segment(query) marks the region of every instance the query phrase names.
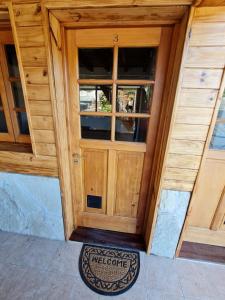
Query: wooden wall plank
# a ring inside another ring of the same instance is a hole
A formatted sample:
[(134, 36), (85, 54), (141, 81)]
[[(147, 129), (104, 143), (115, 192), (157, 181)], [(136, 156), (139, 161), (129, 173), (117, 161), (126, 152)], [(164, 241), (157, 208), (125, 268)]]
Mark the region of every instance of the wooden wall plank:
[(27, 86), (27, 91), (28, 99), (31, 100), (44, 100), (49, 101), (51, 99), (50, 94), (49, 86), (47, 85), (41, 85), (37, 84), (33, 85), (29, 84)]
[(202, 7), (195, 9), (195, 14), (194, 19), (195, 17), (195, 22), (225, 22), (225, 11), (224, 7), (207, 7), (201, 8)]
[(194, 182), (196, 178), (197, 174), (197, 170), (192, 170), (180, 168), (175, 168), (167, 167), (165, 173), (164, 178), (170, 180), (176, 180), (181, 181)]
[(211, 108), (198, 108), (186, 107), (182, 107), (180, 106), (177, 111), (176, 119), (176, 123), (179, 124), (191, 124), (204, 125), (208, 125), (210, 124), (213, 112), (213, 109)]
[(14, 7), (13, 8), (15, 16), (15, 21), (17, 26), (31, 26), (42, 25), (42, 21), (41, 8), (39, 3), (30, 3), (26, 4), (25, 3), (21, 4), (14, 5)]
[(38, 155), (51, 156), (56, 156), (56, 148), (55, 144), (40, 143), (36, 143), (36, 150)]
[(225, 62), (225, 47), (223, 46), (217, 47), (211, 46), (213, 47), (191, 47), (189, 48), (185, 64), (186, 67), (203, 67), (210, 68), (208, 67), (217, 68), (224, 68)]
[(175, 154), (171, 154), (171, 152), (168, 156), (167, 165), (167, 167), (174, 168), (190, 169), (194, 170), (198, 170), (200, 164), (201, 158), (201, 156), (189, 155)]
[(187, 88), (182, 88), (181, 92), (180, 97), (179, 105), (185, 107), (189, 107), (208, 108), (214, 108), (216, 99), (218, 92), (217, 90), (213, 89), (201, 89), (191, 88), (185, 89)]
[(54, 129), (53, 124), (53, 120), (52, 116), (33, 116), (32, 119), (32, 128), (35, 129), (49, 129), (53, 130)]
[(52, 116), (52, 106), (50, 101), (34, 101), (30, 100), (29, 102), (30, 110), (32, 116)]
[(202, 141), (184, 140), (171, 139), (170, 147), (169, 149), (169, 153), (186, 154), (200, 155), (201, 157), (205, 143)]
[(209, 126), (203, 125), (184, 124), (175, 124), (172, 134), (172, 138), (177, 139), (185, 140), (204, 141), (206, 140), (206, 138), (208, 131)]
[(54, 132), (53, 130), (39, 130), (35, 129), (33, 130), (34, 138), (36, 143), (47, 143), (52, 144), (50, 143), (54, 144), (55, 143), (55, 139)]
[(36, 47), (22, 48), (21, 46), (20, 50), (21, 54), (21, 59), (24, 67), (39, 67), (43, 66), (46, 67), (47, 65), (47, 60), (46, 51), (44, 47)]
[(20, 47), (37, 47), (44, 46), (45, 44), (43, 30), (44, 29), (40, 26), (35, 26), (33, 27), (17, 27), (18, 40), (19, 40)]
[(225, 23), (202, 23), (194, 22), (192, 26), (192, 32), (190, 41), (190, 45), (193, 46), (225, 46), (225, 34), (224, 36), (225, 28)]
[(223, 70), (221, 69), (202, 69), (186, 68), (184, 69), (182, 87), (185, 88), (200, 88), (217, 89), (219, 88), (222, 76)]
[(194, 184), (193, 182), (183, 181), (176, 180), (172, 179), (171, 180), (165, 179), (164, 179), (162, 187), (164, 189), (174, 190), (183, 191), (190, 191), (190, 193), (193, 189)]
[(25, 67), (24, 70), (26, 83), (29, 84), (34, 84), (47, 85), (49, 81), (48, 74), (48, 72), (47, 67)]

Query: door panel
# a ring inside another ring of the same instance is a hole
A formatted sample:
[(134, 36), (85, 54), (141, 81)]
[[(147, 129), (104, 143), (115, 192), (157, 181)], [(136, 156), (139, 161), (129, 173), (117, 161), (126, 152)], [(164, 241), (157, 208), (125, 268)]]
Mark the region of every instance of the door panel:
[(115, 211), (115, 215), (119, 216), (130, 217), (136, 218), (137, 214), (139, 197), (141, 181), (142, 171), (143, 167), (144, 153), (136, 153), (124, 152), (120, 151), (117, 153), (116, 172), (117, 170), (116, 190)]
[[(157, 126), (161, 107), (162, 90), (164, 85), (165, 73), (162, 77), (162, 70), (166, 70), (169, 56), (169, 44), (172, 33), (172, 27), (165, 28), (155, 27), (153, 28), (70, 29), (66, 31), (68, 92), (70, 133), (71, 137), (70, 142), (73, 155), (73, 161), (72, 170), (75, 189), (74, 196), (74, 218), (76, 226), (82, 226), (133, 233), (141, 233), (147, 198), (142, 196), (148, 194), (152, 159), (154, 152)], [(144, 169), (145, 161), (147, 165)]]
[(83, 149), (82, 153), (83, 163), (83, 177), (84, 191), (85, 211), (103, 213), (105, 213), (106, 209), (106, 196), (107, 174), (107, 151), (105, 150)]

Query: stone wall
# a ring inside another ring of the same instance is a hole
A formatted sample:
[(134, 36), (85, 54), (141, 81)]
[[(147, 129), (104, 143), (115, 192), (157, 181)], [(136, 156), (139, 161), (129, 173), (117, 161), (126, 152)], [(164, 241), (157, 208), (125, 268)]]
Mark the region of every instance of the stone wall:
[(0, 172), (0, 230), (32, 235), (53, 239), (64, 240), (64, 231), (59, 181), (57, 178), (7, 173)]
[(185, 218), (190, 197), (190, 192), (185, 192), (169, 190), (163, 190), (161, 194), (161, 200), (157, 218), (156, 227), (155, 229), (151, 253), (156, 255), (168, 257), (174, 257), (176, 249), (178, 243), (182, 228)]

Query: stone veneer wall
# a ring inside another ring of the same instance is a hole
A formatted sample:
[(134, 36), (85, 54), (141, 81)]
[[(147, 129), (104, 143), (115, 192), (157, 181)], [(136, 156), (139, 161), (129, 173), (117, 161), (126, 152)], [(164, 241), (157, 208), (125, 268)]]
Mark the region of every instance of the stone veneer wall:
[(190, 192), (185, 192), (170, 190), (163, 190), (161, 194), (161, 200), (157, 218), (156, 227), (155, 229), (151, 253), (156, 255), (168, 257), (174, 257), (176, 249), (178, 243), (182, 228), (185, 218), (190, 198)]
[(59, 182), (60, 181), (56, 178), (8, 173), (0, 172), (0, 230), (13, 232), (60, 240), (64, 240), (64, 230)]

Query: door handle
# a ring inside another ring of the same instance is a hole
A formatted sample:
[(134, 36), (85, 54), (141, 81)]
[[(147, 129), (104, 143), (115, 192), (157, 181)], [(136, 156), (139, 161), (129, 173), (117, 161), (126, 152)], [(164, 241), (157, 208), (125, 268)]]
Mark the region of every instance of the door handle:
[(73, 161), (75, 164), (79, 164), (81, 157), (82, 156), (78, 153), (74, 153), (72, 154), (73, 160)]

